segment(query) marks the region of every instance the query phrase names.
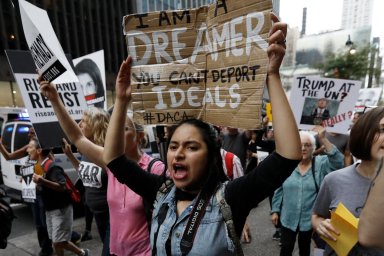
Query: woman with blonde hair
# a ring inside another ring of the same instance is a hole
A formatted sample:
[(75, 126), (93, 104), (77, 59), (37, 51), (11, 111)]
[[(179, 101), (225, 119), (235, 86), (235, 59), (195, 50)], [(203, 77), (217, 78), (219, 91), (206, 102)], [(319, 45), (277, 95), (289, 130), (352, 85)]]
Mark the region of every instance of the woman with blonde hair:
[[(79, 142), (81, 137), (77, 138), (73, 136), (69, 136), (75, 145), (79, 145), (78, 149), (82, 156), (81, 161), (76, 158), (72, 152), (70, 143), (69, 145), (63, 137), (63, 149), (75, 168), (79, 172), (79, 176), (84, 186), (85, 196), (85, 210), (86, 228), (81, 241), (84, 241), (92, 238), (90, 234), (91, 230), (92, 217), (94, 216), (100, 238), (103, 243), (103, 255), (107, 254), (109, 250), (109, 209), (107, 201), (107, 192), (108, 178), (106, 170), (95, 160), (89, 152), (89, 148), (82, 147)], [(103, 147), (109, 120), (109, 113), (102, 109), (94, 107), (90, 107), (83, 112), (82, 120), (78, 123), (78, 126), (73, 123), (72, 131), (80, 131), (87, 139), (96, 145)]]

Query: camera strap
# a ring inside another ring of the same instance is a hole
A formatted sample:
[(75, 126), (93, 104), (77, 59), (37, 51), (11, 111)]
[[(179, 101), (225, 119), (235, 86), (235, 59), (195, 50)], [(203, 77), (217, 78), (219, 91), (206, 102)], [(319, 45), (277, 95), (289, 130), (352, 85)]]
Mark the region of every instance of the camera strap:
[(183, 255), (187, 255), (190, 251), (193, 245), (194, 240), (201, 220), (204, 215), (207, 206), (210, 199), (206, 196), (201, 195), (206, 193), (200, 193), (194, 206), (190, 215), (185, 229), (181, 240), (180, 246), (182, 254)]

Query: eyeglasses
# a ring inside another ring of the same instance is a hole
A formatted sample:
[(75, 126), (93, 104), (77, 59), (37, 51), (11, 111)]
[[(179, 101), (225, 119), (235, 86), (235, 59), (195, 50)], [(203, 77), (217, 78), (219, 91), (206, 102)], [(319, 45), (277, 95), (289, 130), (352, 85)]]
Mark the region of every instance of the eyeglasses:
[(306, 143), (300, 145), (303, 147), (306, 148), (311, 148), (312, 146), (312, 144)]

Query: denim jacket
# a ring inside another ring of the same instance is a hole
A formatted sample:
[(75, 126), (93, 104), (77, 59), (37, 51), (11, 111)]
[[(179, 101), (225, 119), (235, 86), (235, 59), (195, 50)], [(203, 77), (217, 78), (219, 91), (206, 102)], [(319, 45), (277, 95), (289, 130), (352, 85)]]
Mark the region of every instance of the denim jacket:
[[(171, 242), (171, 255), (181, 255), (180, 243), (183, 235), (183, 233), (196, 200), (196, 197), (187, 208), (182, 213), (178, 218), (177, 213), (177, 209), (175, 197), (176, 188), (173, 186), (168, 193), (161, 196), (155, 204), (153, 214), (150, 238), (153, 253), (156, 252), (156, 255), (167, 255), (166, 248), (166, 243), (169, 238)], [(210, 199), (203, 217), (198, 228), (193, 244), (192, 248), (188, 255), (209, 255), (211, 251), (216, 255), (236, 255), (235, 245), (229, 236), (220, 208), (215, 196), (213, 195)], [(168, 207), (165, 217), (161, 212)], [(162, 215), (164, 220), (163, 222), (160, 220)], [(156, 248), (152, 247), (156, 244)]]

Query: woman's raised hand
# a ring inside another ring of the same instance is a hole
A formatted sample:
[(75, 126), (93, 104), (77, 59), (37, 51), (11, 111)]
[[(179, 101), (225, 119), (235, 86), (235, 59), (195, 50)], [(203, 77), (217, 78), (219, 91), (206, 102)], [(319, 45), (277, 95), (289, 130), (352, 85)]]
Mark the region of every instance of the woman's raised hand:
[(317, 125), (311, 130), (317, 133), (318, 134), (318, 138), (321, 139), (325, 138), (325, 134), (326, 130), (323, 126), (319, 125)]
[(277, 16), (273, 13), (271, 13), (271, 19), (273, 24), (269, 33), (269, 37), (268, 41), (269, 45), (267, 52), (269, 58), (268, 71), (267, 69), (268, 74), (278, 74), (281, 63), (285, 54), (287, 29), (287, 24), (280, 22)]
[(62, 149), (64, 153), (68, 156), (68, 155), (73, 154), (71, 147), (71, 146), (64, 137), (62, 140)]
[(38, 81), (40, 85), (40, 89), (41, 93), (51, 101), (54, 101), (59, 99), (59, 96), (54, 84), (44, 80), (42, 76), (39, 76), (37, 80)]
[(115, 87), (116, 91), (116, 99), (119, 99), (130, 102), (131, 98), (131, 66), (132, 60), (131, 56), (128, 56), (126, 60), (123, 61), (120, 67), (119, 72), (116, 79), (116, 83)]

